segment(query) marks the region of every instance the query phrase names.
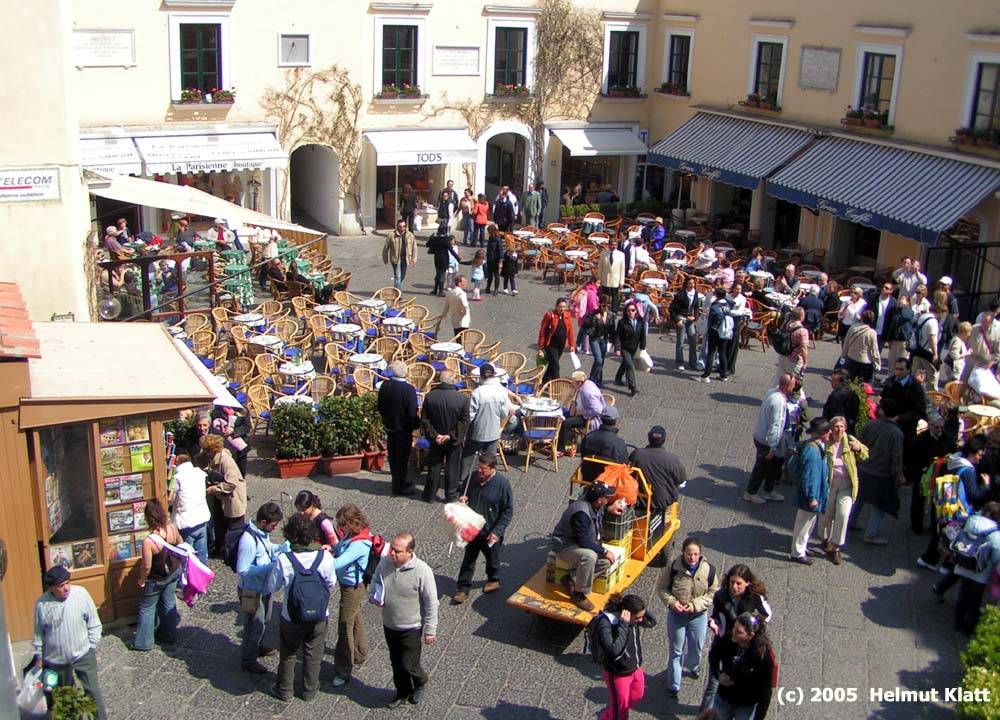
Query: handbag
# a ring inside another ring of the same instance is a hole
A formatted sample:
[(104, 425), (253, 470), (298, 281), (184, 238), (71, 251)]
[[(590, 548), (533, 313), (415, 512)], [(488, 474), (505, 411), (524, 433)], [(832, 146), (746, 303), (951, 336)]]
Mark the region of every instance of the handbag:
[(650, 372), (654, 365), (653, 360), (646, 349), (641, 349), (635, 356), (637, 368), (644, 372)]

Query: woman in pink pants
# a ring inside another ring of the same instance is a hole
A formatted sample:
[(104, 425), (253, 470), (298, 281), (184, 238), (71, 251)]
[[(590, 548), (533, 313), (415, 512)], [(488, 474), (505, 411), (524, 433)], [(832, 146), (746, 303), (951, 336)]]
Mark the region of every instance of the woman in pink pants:
[(645, 688), (640, 627), (650, 628), (655, 626), (656, 621), (646, 610), (645, 602), (638, 595), (627, 595), (623, 597), (616, 593), (611, 595), (601, 613), (593, 621), (594, 657), (600, 661), (604, 669), (603, 677), (610, 693), (610, 703), (598, 720), (628, 720), (630, 710), (642, 700)]

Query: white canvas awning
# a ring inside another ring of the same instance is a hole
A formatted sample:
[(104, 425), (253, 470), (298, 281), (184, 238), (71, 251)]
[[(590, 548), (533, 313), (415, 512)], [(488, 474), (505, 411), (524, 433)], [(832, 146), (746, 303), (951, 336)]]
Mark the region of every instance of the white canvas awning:
[(113, 173), (95, 174), (89, 185), (89, 192), (98, 196), (133, 204), (210, 217), (220, 217), (227, 220), (231, 226), (252, 225), (318, 235), (323, 233), (227, 202), (208, 193), (193, 188)]
[(146, 174), (252, 170), (265, 168), (284, 169), (288, 167), (288, 157), (272, 132), (249, 132), (247, 133), (183, 135), (136, 137), (135, 143), (145, 165)]
[(471, 163), (477, 160), (478, 147), (465, 129), (431, 129), (429, 130), (391, 130), (365, 132), (364, 136), (376, 150), (376, 165), (381, 166), (441, 164), (454, 162)]
[(82, 164), (84, 168), (101, 172), (111, 172), (138, 175), (142, 174), (142, 162), (131, 136), (120, 138), (81, 138), (80, 143), (82, 158)]
[(240, 409), (243, 407), (230, 392), (227, 386), (222, 383), (197, 357), (182, 341), (174, 338), (173, 341), (179, 352), (202, 381), (215, 395), (213, 405)]
[(635, 132), (626, 128), (589, 128), (552, 128), (553, 132), (574, 157), (589, 156), (621, 156), (645, 154), (648, 149), (639, 139)]

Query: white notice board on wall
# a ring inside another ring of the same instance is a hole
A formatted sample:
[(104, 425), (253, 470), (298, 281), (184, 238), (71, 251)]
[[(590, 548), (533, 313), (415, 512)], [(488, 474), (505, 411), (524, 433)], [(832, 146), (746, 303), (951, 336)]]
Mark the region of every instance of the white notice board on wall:
[(432, 75), (439, 76), (480, 76), (479, 64), (480, 56), (480, 48), (476, 46), (448, 46), (434, 45), (432, 56)]
[(127, 67), (136, 65), (134, 31), (130, 29), (81, 29), (73, 31), (73, 64), (77, 67)]
[(829, 92), (836, 92), (838, 83), (841, 50), (837, 48), (810, 46), (802, 46), (798, 84), (800, 88), (821, 90)]

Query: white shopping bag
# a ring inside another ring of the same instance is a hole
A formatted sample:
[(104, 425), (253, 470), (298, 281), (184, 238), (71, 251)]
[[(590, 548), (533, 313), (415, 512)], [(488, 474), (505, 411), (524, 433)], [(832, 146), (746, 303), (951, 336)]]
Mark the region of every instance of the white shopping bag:
[(41, 681), (42, 669), (34, 667), (24, 676), (22, 687), (17, 697), (18, 707), (29, 717), (45, 717), (47, 713), (47, 705)]
[(654, 365), (652, 359), (647, 350), (643, 349), (636, 354), (636, 367), (643, 372), (650, 372)]
[(576, 352), (570, 352), (570, 358), (574, 368), (574, 370), (580, 370), (582, 367), (582, 362)]

